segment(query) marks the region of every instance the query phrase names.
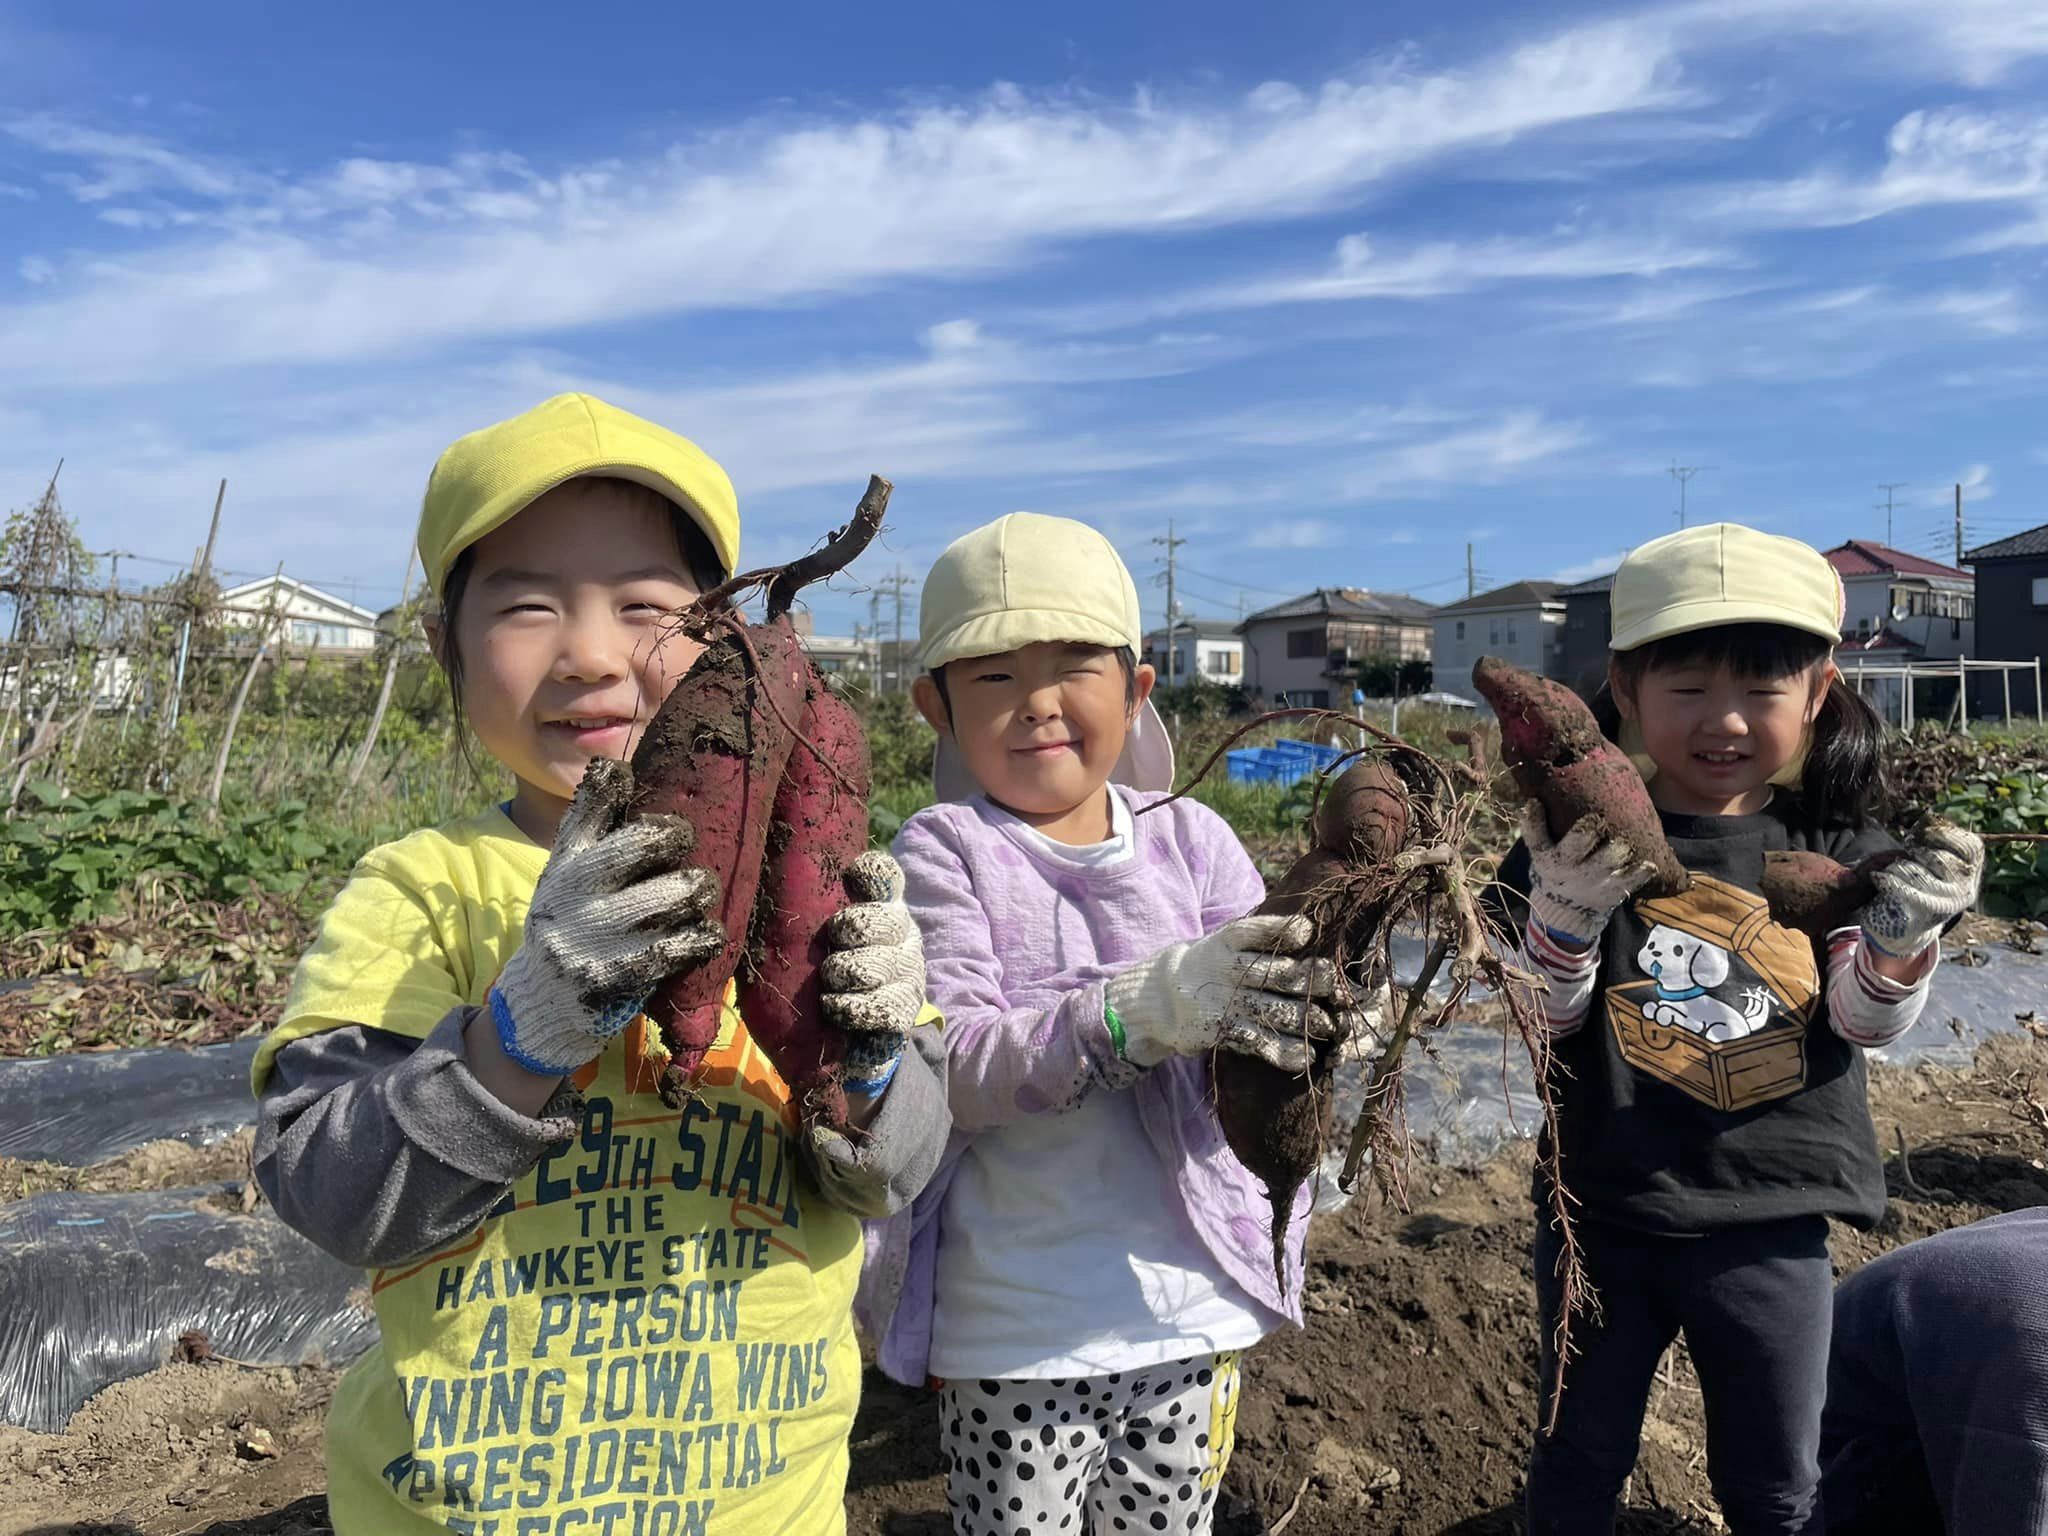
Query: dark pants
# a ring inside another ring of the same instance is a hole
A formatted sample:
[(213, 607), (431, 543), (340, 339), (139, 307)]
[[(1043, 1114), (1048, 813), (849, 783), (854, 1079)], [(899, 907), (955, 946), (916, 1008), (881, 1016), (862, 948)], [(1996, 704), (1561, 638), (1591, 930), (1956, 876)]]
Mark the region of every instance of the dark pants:
[[(1605, 1536), (1614, 1529), (1616, 1502), (1637, 1457), (1650, 1386), (1664, 1349), (1683, 1331), (1704, 1395), (1709, 1477), (1734, 1536), (1821, 1531), (1818, 1448), (1826, 1386), (1833, 1284), (1824, 1219), (1816, 1216), (1691, 1237), (1661, 1237), (1580, 1220), (1579, 1237), (1600, 1310), (1600, 1323), (1575, 1318), (1556, 1433), (1537, 1438), (1528, 1473), (1528, 1528), (1533, 1536)], [(1560, 1244), (1547, 1221), (1539, 1221), (1535, 1259), (1541, 1330), (1542, 1409), (1547, 1411), (1561, 1289), (1556, 1272)]]

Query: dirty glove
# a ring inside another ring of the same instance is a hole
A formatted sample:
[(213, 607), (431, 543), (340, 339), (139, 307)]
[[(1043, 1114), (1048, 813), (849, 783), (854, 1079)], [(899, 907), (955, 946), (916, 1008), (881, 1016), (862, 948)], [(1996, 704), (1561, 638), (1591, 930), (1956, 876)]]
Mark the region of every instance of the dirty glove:
[(685, 866), (695, 835), (687, 819), (670, 815), (627, 820), (634, 789), (632, 770), (624, 761), (593, 759), (557, 832), (554, 848), (534, 890), (521, 944), (490, 990), (489, 1001), (501, 1045), (511, 1059), (536, 1074), (567, 1074), (594, 1058), (636, 1015), (659, 983), (722, 952), (725, 937), (713, 914), (720, 886), (712, 872)]
[(848, 1092), (878, 1095), (893, 1077), (908, 1033), (919, 1017), (925, 1000), (925, 966), (919, 931), (903, 898), (904, 876), (896, 861), (886, 852), (871, 849), (853, 862), (843, 877), (852, 902), (827, 921), (824, 938), (832, 951), (821, 964), (823, 1016), (848, 1036), (843, 1083)]
[(1254, 1056), (1283, 1071), (1305, 1073), (1310, 1066), (1312, 1040), (1341, 1041), (1359, 1022), (1356, 1007), (1338, 967), (1329, 958), (1299, 958), (1314, 934), (1311, 922), (1304, 916), (1256, 915), (1236, 920), (1204, 938), (1171, 946), (1111, 979), (1105, 987), (1112, 1034), (1124, 1058), (1140, 1066), (1154, 1066), (1174, 1055), (1196, 1055), (1220, 1048)]
[(1552, 842), (1542, 806), (1533, 800), (1524, 807), (1520, 834), (1530, 853), (1529, 917), (1551, 936), (1578, 948), (1588, 948), (1598, 940), (1613, 913), (1655, 876), (1655, 865), (1639, 856), (1627, 842), (1609, 833), (1591, 818), (1584, 818), (1559, 840)]
[(1981, 838), (1945, 820), (1931, 819), (1916, 832), (1903, 857), (1871, 875), (1876, 894), (1860, 915), (1863, 937), (1879, 951), (1895, 959), (1912, 959), (1937, 942), (1950, 923), (1976, 902), (1986, 856)]

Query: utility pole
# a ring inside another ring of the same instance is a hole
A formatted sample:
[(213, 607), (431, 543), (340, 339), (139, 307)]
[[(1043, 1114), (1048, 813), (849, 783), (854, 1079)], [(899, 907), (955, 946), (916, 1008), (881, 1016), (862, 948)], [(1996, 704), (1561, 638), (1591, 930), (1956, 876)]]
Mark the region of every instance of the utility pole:
[(1679, 483), (1681, 499), (1677, 515), (1680, 529), (1687, 527), (1687, 513), (1686, 509), (1687, 491), (1690, 479), (1702, 472), (1712, 469), (1716, 466), (1678, 466), (1675, 459), (1667, 472)]
[(1166, 585), (1167, 589), (1166, 618), (1167, 685), (1169, 689), (1175, 686), (1176, 678), (1177, 644), (1176, 557), (1177, 549), (1188, 541), (1174, 536), (1173, 523), (1169, 518), (1168, 534), (1163, 537), (1154, 537), (1152, 542), (1166, 548)]
[(1468, 600), (1476, 595), (1476, 578), (1474, 560), (1474, 543), (1468, 542), (1466, 546), (1466, 574), (1467, 596)]
[(1884, 492), (1887, 498), (1884, 505), (1887, 521), (1887, 534), (1886, 543), (1888, 547), (1893, 543), (1893, 532), (1894, 492), (1909, 483), (1903, 482), (1891, 482), (1889, 483), (1880, 483), (1877, 488)]
[(1962, 484), (1957, 482), (1954, 489), (1954, 525), (1955, 563), (1959, 568), (1962, 564), (1964, 551), (1963, 490)]
[(888, 578), (877, 584), (880, 589), (891, 594), (894, 604), (894, 655), (892, 672), (893, 686), (889, 691), (900, 693), (904, 691), (903, 616), (905, 590), (912, 580), (899, 565)]

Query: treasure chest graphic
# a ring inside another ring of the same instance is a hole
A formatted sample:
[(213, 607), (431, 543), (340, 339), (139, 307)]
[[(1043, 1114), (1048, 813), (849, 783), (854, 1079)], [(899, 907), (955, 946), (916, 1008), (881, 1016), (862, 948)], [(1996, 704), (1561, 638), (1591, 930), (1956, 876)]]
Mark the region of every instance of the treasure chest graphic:
[(1638, 901), (1633, 912), (1651, 928), (1635, 960), (1643, 979), (1610, 986), (1605, 993), (1607, 1016), (1625, 1059), (1634, 1067), (1721, 1111), (1740, 1110), (1797, 1092), (1806, 1079), (1806, 1027), (1818, 999), (1819, 979), (1811, 940), (1772, 923), (1763, 897), (1708, 875), (1697, 875), (1689, 890), (1675, 897)]

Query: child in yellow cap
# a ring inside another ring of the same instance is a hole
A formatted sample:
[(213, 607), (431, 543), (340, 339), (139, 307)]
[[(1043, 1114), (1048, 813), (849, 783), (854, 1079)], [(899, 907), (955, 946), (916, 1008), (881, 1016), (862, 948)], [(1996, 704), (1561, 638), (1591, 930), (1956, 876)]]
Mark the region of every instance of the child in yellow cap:
[(1287, 1279), (1276, 1277), (1268, 1197), (1223, 1143), (1209, 1065), (1219, 1048), (1304, 1071), (1310, 1036), (1340, 1037), (1363, 1023), (1332, 965), (1304, 959), (1306, 920), (1247, 915), (1265, 896), (1261, 877), (1225, 822), (1192, 799), (1158, 805), (1172, 778), (1172, 755), (1149, 700), (1153, 671), (1136, 663), (1140, 615), (1132, 578), (1106, 538), (1079, 522), (1019, 512), (965, 535), (942, 555), (924, 584), (917, 704), (939, 734), (938, 805), (910, 819), (895, 844), (925, 943), (933, 1001), (945, 1011), (955, 1135), (946, 1163), (911, 1212), (872, 1229), (862, 1307), (885, 1371), (908, 1384), (943, 1378), (942, 1438), (957, 1536), (1033, 1531), (1207, 1531), (1232, 1438), (1239, 1351), (1301, 1315), (1302, 1245), (1311, 1193), (1304, 1187), (1286, 1221)]
[(861, 1255), (859, 1219), (904, 1206), (935, 1168), (949, 1127), (935, 1030), (918, 1028), (923, 962), (900, 902), (867, 903), (842, 914), (859, 933), (836, 951), (834, 1013), (858, 1018), (873, 1076), (847, 1087), (862, 1137), (800, 1132), (786, 1088), (731, 1009), (680, 1113), (656, 1094), (666, 1056), (639, 1008), (651, 988), (718, 950), (715, 880), (684, 865), (691, 831), (680, 818), (630, 818), (632, 745), (699, 649), (665, 621), (734, 567), (740, 524), (724, 471), (690, 442), (586, 395), (566, 395), (454, 443), (437, 463), (422, 507), (418, 552), (440, 607), (427, 629), (461, 714), (517, 787), (500, 807), (369, 852), (327, 914), (253, 1071), (260, 1107), (255, 1176), (285, 1221), (369, 1276), (381, 1337), (338, 1388), (327, 1439), (331, 1518), (341, 1536), (448, 1529), (485, 1533), (839, 1532), (860, 1366), (850, 1310)]
[[(1558, 1156), (1599, 1312), (1574, 1321), (1558, 1426), (1534, 1446), (1527, 1482), (1531, 1532), (1607, 1533), (1634, 1460), (1650, 1382), (1665, 1348), (1683, 1331), (1706, 1400), (1708, 1470), (1730, 1529), (1738, 1534), (1820, 1531), (1818, 1452), (1833, 1294), (1826, 1219), (1871, 1227), (1887, 1200), (1866, 1095), (1863, 1051), (1897, 1039), (1921, 1013), (1944, 929), (1974, 902), (1983, 863), (1979, 839), (1947, 824), (1931, 824), (1879, 875), (1872, 904), (1819, 943), (1774, 924), (1758, 889), (1768, 851), (1811, 850), (1847, 864), (1896, 845), (1869, 818), (1881, 786), (1881, 724), (1834, 668), (1842, 595), (1833, 567), (1800, 542), (1725, 523), (1686, 530), (1642, 545), (1618, 569), (1611, 591), (1613, 634), (1603, 725), (1635, 758), (1692, 889), (1674, 898), (1637, 899), (1651, 872), (1641, 850), (1585, 827), (1553, 843), (1533, 806), (1501, 879), (1527, 896), (1526, 954), (1546, 979)], [(1543, 1384), (1550, 1388), (1561, 1300), (1559, 1234), (1543, 1221), (1535, 1245)]]

